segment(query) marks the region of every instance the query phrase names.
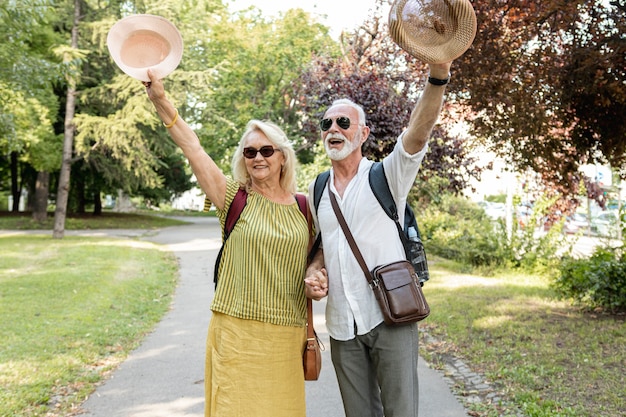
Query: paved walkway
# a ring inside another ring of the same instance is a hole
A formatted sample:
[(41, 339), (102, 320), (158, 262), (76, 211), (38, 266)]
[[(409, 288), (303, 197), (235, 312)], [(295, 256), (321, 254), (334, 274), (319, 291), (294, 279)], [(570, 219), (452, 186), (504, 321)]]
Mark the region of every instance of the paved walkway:
[[(203, 416), (203, 375), (205, 338), (211, 313), (209, 307), (213, 292), (212, 276), (215, 258), (220, 245), (220, 234), (219, 225), (215, 217), (184, 218), (195, 224), (166, 228), (153, 232), (132, 230), (77, 232), (67, 231), (66, 235), (83, 234), (137, 238), (161, 244), (177, 256), (180, 266), (180, 278), (171, 309), (155, 329), (143, 342), (82, 405), (84, 412), (80, 416), (101, 417), (158, 417)], [(426, 363), (420, 360), (420, 417), (467, 417), (466, 411), (451, 391), (441, 374), (429, 368)], [(306, 382), (307, 408), (307, 417), (344, 417), (343, 409), (330, 357), (329, 348), (323, 353), (323, 369), (319, 380)], [(324, 344), (329, 347), (328, 335), (324, 326), (324, 301), (314, 303), (315, 327)]]

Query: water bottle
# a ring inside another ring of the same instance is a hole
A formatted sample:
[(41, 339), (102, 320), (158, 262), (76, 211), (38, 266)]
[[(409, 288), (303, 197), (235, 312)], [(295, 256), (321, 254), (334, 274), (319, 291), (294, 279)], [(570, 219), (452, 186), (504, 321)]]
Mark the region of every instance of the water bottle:
[(429, 279), (429, 275), (427, 262), (423, 244), (417, 233), (416, 228), (412, 226), (408, 228), (409, 248), (410, 258), (409, 260), (412, 264), (419, 278), (420, 286)]

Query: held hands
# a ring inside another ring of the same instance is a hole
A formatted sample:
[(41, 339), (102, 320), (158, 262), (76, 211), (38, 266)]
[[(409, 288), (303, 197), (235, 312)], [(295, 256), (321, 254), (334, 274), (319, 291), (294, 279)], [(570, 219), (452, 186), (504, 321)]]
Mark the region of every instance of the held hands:
[(307, 297), (312, 299), (318, 301), (326, 296), (328, 292), (328, 281), (327, 272), (325, 268), (320, 268), (322, 269), (311, 271), (307, 271), (307, 275), (304, 280), (305, 284), (305, 293)]

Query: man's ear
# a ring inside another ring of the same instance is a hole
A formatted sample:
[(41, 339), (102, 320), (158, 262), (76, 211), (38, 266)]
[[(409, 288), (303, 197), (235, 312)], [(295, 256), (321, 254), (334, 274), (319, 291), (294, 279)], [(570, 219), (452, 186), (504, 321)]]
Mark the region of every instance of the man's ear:
[(360, 129), (364, 129), (362, 131), (362, 135), (361, 144), (365, 143), (369, 137), (370, 131), (370, 130), (369, 126), (364, 126)]

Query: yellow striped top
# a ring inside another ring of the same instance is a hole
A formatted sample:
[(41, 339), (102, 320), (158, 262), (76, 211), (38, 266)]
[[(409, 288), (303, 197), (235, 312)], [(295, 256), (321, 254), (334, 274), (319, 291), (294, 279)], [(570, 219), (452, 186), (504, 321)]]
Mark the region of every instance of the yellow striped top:
[[(222, 254), (216, 291), (211, 307), (212, 310), (243, 319), (256, 320), (284, 326), (304, 326), (306, 322), (306, 299), (304, 293), (304, 276), (309, 236), (308, 225), (295, 199), (292, 205), (278, 204), (251, 190), (247, 198), (247, 203), (227, 241)], [(216, 210), (223, 230), (228, 210), (239, 187), (238, 183), (229, 178), (228, 183), (224, 210)]]

